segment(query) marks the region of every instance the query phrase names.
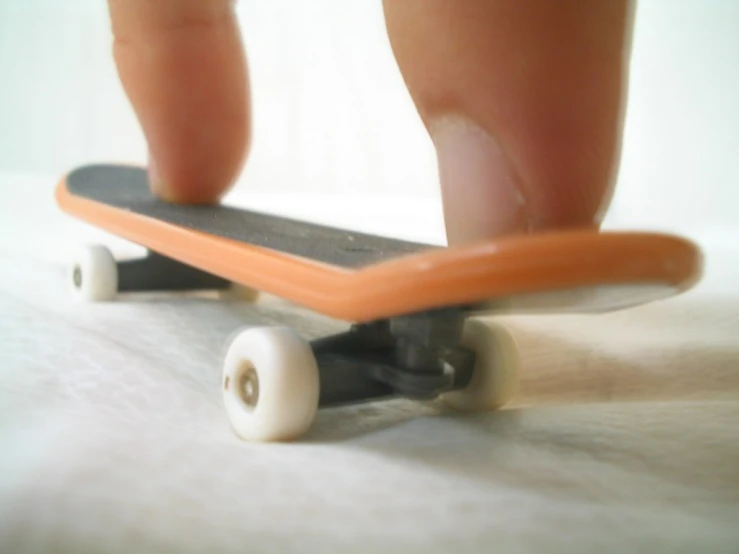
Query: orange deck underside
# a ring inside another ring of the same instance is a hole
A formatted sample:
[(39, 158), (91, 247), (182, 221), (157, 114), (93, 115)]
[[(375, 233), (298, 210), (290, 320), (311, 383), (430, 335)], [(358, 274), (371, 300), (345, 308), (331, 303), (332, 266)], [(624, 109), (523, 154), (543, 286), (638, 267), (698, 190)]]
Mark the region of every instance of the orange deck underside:
[(178, 226), (72, 195), (63, 180), (57, 187), (56, 198), (61, 209), (86, 222), (159, 253), (230, 280), (283, 298), (331, 317), (359, 322), (444, 306), (473, 303), (525, 293), (607, 284), (649, 283), (669, 285), (683, 291), (697, 281), (701, 268), (701, 254), (694, 244), (682, 238), (653, 233), (630, 233), (564, 232), (504, 239), (455, 248), (441, 248), (404, 257), (356, 270), (348, 270), (262, 248)]

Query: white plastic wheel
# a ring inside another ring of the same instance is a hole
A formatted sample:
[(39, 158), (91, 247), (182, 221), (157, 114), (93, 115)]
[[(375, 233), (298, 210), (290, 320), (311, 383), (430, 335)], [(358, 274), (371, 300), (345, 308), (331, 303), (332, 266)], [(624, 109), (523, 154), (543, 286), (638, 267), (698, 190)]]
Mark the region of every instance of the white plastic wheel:
[(244, 440), (258, 442), (285, 441), (296, 439), (308, 430), (314, 419), (318, 408), (320, 387), (318, 366), (310, 345), (289, 328), (274, 327), (270, 328), (251, 328), (241, 332), (232, 342), (225, 356), (222, 387), (225, 409), (235, 433)]
[(453, 409), (466, 412), (479, 411), (492, 411), (506, 404), (516, 394), (519, 379), (520, 359), (516, 343), (506, 328), (500, 325), (469, 318), (466, 322), (462, 342), (463, 346), (472, 349), (476, 355), (476, 361), (471, 380), (466, 388), (442, 394), (440, 399)]
[(76, 254), (70, 269), (70, 278), (73, 289), (78, 296), (87, 301), (95, 302), (112, 300), (116, 296), (118, 289), (118, 272), (116, 262), (111, 252), (107, 247), (100, 245), (91, 245), (83, 248)]

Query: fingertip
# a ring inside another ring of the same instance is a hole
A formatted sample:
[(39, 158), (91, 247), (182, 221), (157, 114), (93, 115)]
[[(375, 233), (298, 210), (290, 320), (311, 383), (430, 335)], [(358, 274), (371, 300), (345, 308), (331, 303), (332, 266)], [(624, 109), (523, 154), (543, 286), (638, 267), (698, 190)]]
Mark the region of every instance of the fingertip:
[(149, 151), (149, 178), (153, 192), (166, 200), (181, 203), (215, 203), (236, 181), (248, 154), (250, 139), (249, 86), (245, 54), (231, 0), (164, 0), (157, 2), (146, 0), (109, 0), (115, 38), (114, 55), (120, 78), (146, 138)]
[(383, 3), (391, 47), (411, 96), (436, 148), (449, 243), (469, 242), (508, 234), (597, 226), (610, 199), (618, 164), (625, 91), (626, 50), (631, 0), (621, 0), (600, 4), (565, 1), (545, 4), (536, 0), (494, 0), (487, 2), (446, 2), (431, 0), (409, 0)]

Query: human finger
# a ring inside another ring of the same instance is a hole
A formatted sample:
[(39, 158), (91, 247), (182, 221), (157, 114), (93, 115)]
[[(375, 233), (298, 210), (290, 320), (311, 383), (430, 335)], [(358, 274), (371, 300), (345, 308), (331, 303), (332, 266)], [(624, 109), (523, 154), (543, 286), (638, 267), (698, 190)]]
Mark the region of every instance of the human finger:
[(633, 6), (631, 0), (614, 0), (607, 2), (516, 0), (502, 0), (453, 2), (442, 0), (384, 0), (386, 22), (393, 51), (411, 96), (434, 143), (437, 154), (448, 239), (451, 244), (515, 233), (564, 228), (597, 226), (609, 202), (619, 159)]
[(154, 192), (169, 200), (188, 203), (209, 203), (218, 199), (233, 183), (242, 168), (250, 142), (249, 84), (245, 55), (232, 0), (108, 0), (114, 38), (114, 57), (121, 81), (140, 123), (148, 144), (150, 157), (150, 178)]

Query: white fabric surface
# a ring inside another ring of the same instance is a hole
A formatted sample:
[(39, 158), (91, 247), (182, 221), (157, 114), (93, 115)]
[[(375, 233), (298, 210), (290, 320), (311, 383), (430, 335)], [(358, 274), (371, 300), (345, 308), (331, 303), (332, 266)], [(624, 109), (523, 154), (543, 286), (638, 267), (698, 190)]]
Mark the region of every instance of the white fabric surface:
[[(101, 235), (58, 214), (51, 200), (52, 181), (11, 176), (1, 181), (5, 196), (0, 205), (0, 552), (569, 552), (739, 552), (739, 317), (737, 229), (694, 230), (707, 252), (707, 277), (697, 290), (679, 298), (609, 315), (506, 318), (520, 342), (525, 368), (520, 394), (508, 410), (461, 417), (436, 406), (396, 401), (321, 412), (306, 440), (291, 444), (253, 445), (235, 439), (220, 405), (220, 359), (225, 341), (242, 325), (288, 322), (309, 337), (343, 326), (270, 299), (255, 306), (205, 297), (139, 296), (108, 305), (79, 305), (69, 298), (59, 264), (76, 241)], [(419, 234), (425, 217), (419, 214), (405, 234)], [(306, 205), (281, 204), (283, 212), (308, 211)], [(351, 201), (339, 213), (351, 221)], [(382, 202), (360, 206), (381, 213)], [(403, 224), (384, 224), (399, 235)], [(112, 239), (111, 244), (125, 252), (127, 245)], [(328, 210), (325, 200), (313, 203)]]

